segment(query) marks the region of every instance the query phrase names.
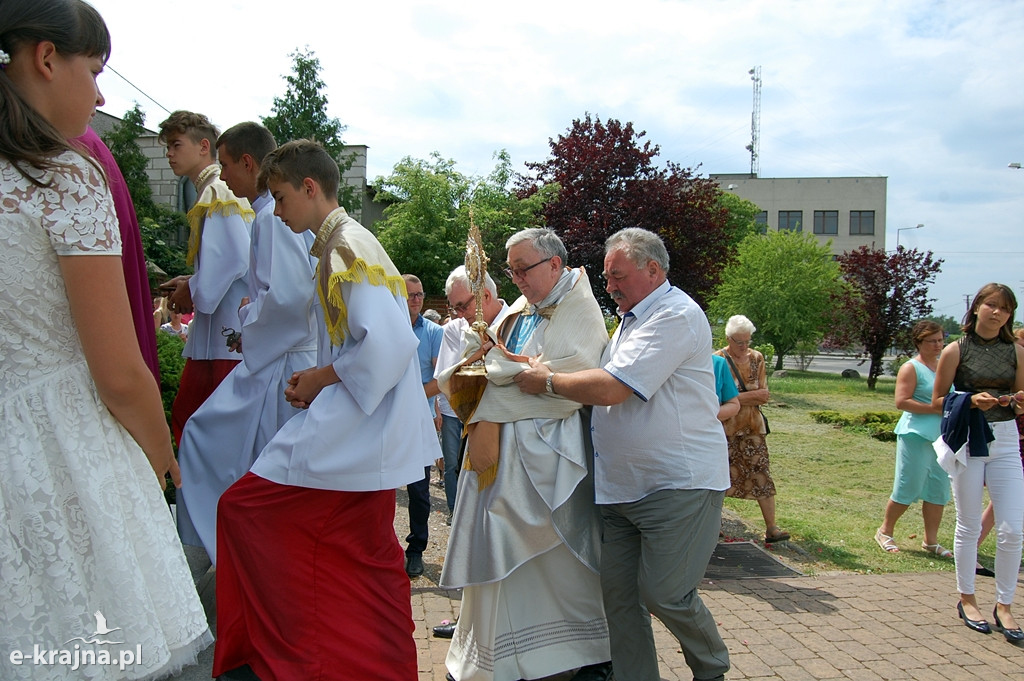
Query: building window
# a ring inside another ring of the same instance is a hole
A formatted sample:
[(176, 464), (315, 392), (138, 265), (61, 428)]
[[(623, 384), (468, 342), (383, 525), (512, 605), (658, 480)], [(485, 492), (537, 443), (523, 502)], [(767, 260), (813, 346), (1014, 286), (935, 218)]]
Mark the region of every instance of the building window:
[(874, 221), (875, 211), (850, 211), (850, 235), (874, 235)]
[(790, 211), (779, 211), (779, 216), (778, 227), (779, 231), (786, 230), (802, 232), (802, 211)]
[(814, 234), (827, 235), (838, 235), (838, 211), (814, 211)]
[(754, 215), (754, 221), (758, 234), (766, 234), (768, 226), (768, 215), (767, 211), (761, 211)]

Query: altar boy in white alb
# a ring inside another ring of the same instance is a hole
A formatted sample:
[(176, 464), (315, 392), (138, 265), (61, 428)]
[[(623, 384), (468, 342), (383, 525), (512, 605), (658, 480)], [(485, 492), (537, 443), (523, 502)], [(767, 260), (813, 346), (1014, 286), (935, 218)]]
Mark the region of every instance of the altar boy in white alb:
[(315, 235), (309, 232), (294, 233), (274, 215), (275, 203), (268, 190), (257, 190), (257, 179), (262, 159), (278, 145), (267, 128), (251, 121), (228, 128), (215, 143), (221, 165), (221, 178), (235, 195), (249, 200), (256, 214), (252, 227), (250, 264), (248, 278), (249, 294), (238, 311), (242, 360), (186, 423), (178, 456), (184, 482), (178, 496), (178, 530), (184, 544), (204, 546), (212, 561), (216, 562), (216, 509), (221, 493), (248, 471), (258, 455), (281, 426), (300, 411), (287, 402), (285, 394), (291, 374), (316, 366), (317, 320), (314, 304), (314, 281), (315, 260), (309, 253)]
[(417, 678), (417, 656), (404, 554), (394, 530), (395, 488), (422, 479), (424, 467), (441, 455), (423, 388), (417, 355), (419, 343), (410, 325), (404, 280), (374, 236), (337, 206), (339, 174), (336, 162), (316, 142), (301, 140), (286, 143), (266, 157), (260, 176), (276, 200), (276, 213), (292, 230), (316, 232), (312, 253), (319, 258), (315, 280), (322, 318), (317, 368), (293, 374), (287, 394), (293, 406), (305, 408), (274, 435), (249, 472), (223, 494), (218, 507), (217, 636), (213, 676), (247, 665), (261, 679), (379, 680), (410, 681)]
[(247, 293), (246, 276), (248, 272), (251, 224), (254, 214), (248, 201), (235, 195), (220, 178), (221, 165), (217, 164), (215, 141), (220, 134), (205, 115), (186, 111), (176, 111), (160, 124), (160, 142), (167, 145), (166, 157), (175, 175), (189, 178), (198, 193), (196, 203), (188, 212), (190, 231), (186, 263), (194, 268), (194, 274), (178, 276), (161, 285), (172, 311), (194, 312), (183, 354), (186, 359), (178, 393), (172, 407), (172, 432), (176, 442), (181, 443), (183, 430), (187, 421), (238, 363), (238, 355), (228, 351), (221, 330), (236, 324), (238, 303)]

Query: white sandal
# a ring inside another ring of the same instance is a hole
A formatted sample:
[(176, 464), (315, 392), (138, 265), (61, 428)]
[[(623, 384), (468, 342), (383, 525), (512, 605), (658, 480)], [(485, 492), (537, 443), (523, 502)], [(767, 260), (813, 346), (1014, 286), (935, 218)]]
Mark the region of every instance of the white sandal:
[(887, 553), (896, 553), (900, 551), (892, 536), (886, 535), (882, 533), (880, 527), (876, 532), (874, 539), (879, 546)]
[(949, 550), (943, 547), (939, 543), (928, 545), (930, 544), (922, 543), (922, 549), (927, 552), (943, 559), (953, 558), (953, 553)]

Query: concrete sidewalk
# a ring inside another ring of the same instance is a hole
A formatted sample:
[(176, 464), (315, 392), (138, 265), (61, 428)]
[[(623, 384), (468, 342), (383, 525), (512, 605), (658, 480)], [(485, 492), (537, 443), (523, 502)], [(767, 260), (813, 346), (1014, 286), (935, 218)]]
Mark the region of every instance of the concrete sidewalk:
[[(733, 667), (727, 678), (796, 681), (820, 679), (846, 679), (866, 681), (881, 679), (1019, 681), (1024, 677), (1024, 649), (1006, 642), (1000, 632), (985, 636), (967, 629), (957, 617), (955, 575), (947, 572), (870, 575), (840, 574), (817, 577), (729, 580), (704, 583), (701, 596), (714, 614), (729, 648)], [(448, 641), (431, 637), (432, 626), (459, 615), (459, 593), (440, 589), (428, 576), (437, 571), (428, 566), (427, 576), (412, 580), (412, 605), (421, 681), (443, 681)], [(656, 619), (654, 626), (663, 680), (688, 681), (692, 678), (674, 639)], [(173, 678), (181, 681), (204, 681), (211, 676), (212, 648), (204, 653), (200, 664)], [(994, 584), (992, 579), (978, 578), (978, 600), (986, 614), (994, 604)], [(212, 606), (213, 571), (200, 583), (205, 603)]]

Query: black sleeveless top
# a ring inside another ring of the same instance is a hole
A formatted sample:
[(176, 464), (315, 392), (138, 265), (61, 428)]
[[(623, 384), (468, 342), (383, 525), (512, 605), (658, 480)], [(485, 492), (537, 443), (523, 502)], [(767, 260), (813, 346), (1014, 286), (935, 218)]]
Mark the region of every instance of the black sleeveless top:
[[(960, 348), (960, 361), (954, 377), (954, 386), (957, 391), (974, 392), (985, 392), (995, 397), (1013, 392), (1016, 376), (1016, 356), (1015, 343), (1004, 341), (997, 337), (988, 341), (982, 339), (974, 333), (969, 333), (957, 341)], [(1012, 406), (1002, 406), (998, 405), (984, 412), (987, 422), (1000, 422), (1016, 419)]]

